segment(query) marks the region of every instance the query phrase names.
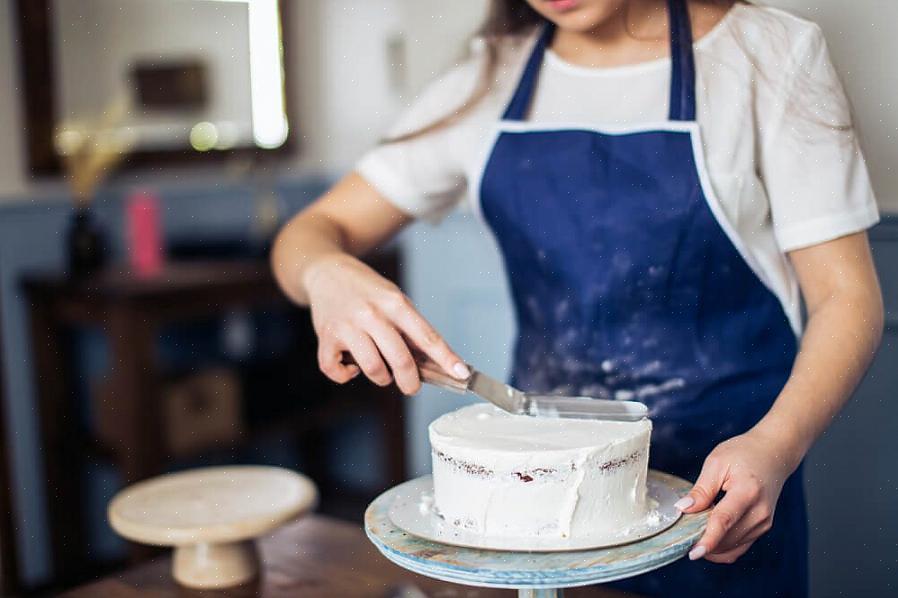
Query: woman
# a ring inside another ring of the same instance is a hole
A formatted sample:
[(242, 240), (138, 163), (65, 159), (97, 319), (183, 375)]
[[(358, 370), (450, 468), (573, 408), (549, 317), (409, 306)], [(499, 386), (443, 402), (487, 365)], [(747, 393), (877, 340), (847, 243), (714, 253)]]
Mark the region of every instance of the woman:
[[(353, 257), (384, 243), (416, 217), (440, 217), (466, 192), (502, 248), (519, 324), (512, 381), (525, 390), (641, 400), (649, 405), (654, 420), (651, 466), (698, 481), (677, 507), (691, 513), (712, 507), (706, 532), (685, 560), (620, 584), (646, 595), (737, 596), (806, 595), (806, 524), (800, 464), (808, 449), (846, 401), (876, 351), (882, 328), (882, 303), (865, 233), (878, 219), (866, 169), (851, 128), (848, 106), (818, 27), (783, 12), (742, 3), (671, 0), (496, 0), (484, 31), (485, 50), (429, 87), (398, 126), (396, 138), (371, 151), (352, 173), (287, 225), (276, 243), (272, 262), (282, 287), (296, 302), (310, 305), (319, 340), (320, 369), (338, 383), (362, 373), (381, 386), (394, 382), (407, 394), (420, 388), (410, 346), (422, 350), (454, 376), (465, 377), (468, 369), (398, 289)], [(805, 325), (799, 312), (802, 298), (808, 312)], [(359, 366), (340, 361), (346, 350)]]

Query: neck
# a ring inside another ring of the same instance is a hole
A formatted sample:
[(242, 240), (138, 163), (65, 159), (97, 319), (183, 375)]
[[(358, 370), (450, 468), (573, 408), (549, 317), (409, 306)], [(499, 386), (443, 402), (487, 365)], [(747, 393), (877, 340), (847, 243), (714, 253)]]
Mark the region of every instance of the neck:
[(598, 67), (626, 64), (658, 58), (667, 54), (668, 26), (667, 4), (665, 0), (630, 0), (623, 3), (602, 22), (587, 30), (558, 29), (553, 39), (552, 49), (565, 61), (580, 65)]

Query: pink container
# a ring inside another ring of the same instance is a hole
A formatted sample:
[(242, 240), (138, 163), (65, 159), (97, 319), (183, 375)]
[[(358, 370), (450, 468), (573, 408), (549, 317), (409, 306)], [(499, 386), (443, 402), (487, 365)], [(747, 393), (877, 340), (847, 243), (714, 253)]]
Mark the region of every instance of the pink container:
[(157, 196), (152, 191), (142, 190), (131, 194), (127, 200), (126, 207), (126, 230), (129, 261), (132, 272), (139, 277), (148, 277), (156, 275), (161, 271), (164, 263), (164, 249), (161, 229), (160, 204)]

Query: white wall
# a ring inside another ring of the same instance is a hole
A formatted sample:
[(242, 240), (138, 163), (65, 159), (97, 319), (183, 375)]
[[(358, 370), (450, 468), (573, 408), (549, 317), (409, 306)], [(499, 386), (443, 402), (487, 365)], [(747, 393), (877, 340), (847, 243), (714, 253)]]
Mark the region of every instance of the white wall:
[(409, 99), (419, 92), (423, 86), (439, 75), (465, 53), (467, 46), (466, 42), (482, 21), (489, 3), (482, 0), (456, 0), (449, 2), (410, 0), (398, 0), (403, 11), (402, 30), (406, 45), (406, 65), (408, 73), (406, 95)]
[[(487, 4), (482, 0), (455, 0), (450, 3), (433, 0), (331, 0), (326, 1), (303, 0), (295, 4), (293, 23), (297, 34), (290, 62), (291, 74), (288, 78), (296, 94), (298, 119), (295, 124), (301, 143), (301, 155), (292, 167), (300, 170), (321, 169), (337, 174), (350, 168), (359, 156), (378, 141), (413, 95), (462, 55), (466, 40), (477, 26)], [(390, 52), (389, 44), (401, 38), (404, 49), (399, 56)]]
[(356, 0), (330, 0), (323, 2), (305, 0), (295, 5), (294, 39), (306, 38), (301, 44), (295, 44), (288, 81), (298, 93), (296, 122), (292, 124), (301, 141), (301, 155), (293, 167), (308, 170), (342, 171), (350, 167), (358, 156), (377, 141), (384, 129), (395, 117), (399, 108), (399, 91), (390, 86), (390, 68), (387, 41), (401, 29), (401, 13), (397, 0), (381, 0), (360, 2)]

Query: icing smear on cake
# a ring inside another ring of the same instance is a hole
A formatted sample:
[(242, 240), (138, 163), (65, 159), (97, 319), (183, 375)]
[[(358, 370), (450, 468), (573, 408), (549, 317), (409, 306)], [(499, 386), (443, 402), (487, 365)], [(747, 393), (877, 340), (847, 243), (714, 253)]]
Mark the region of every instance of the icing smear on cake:
[(648, 421), (628, 422), (547, 418), (511, 415), (487, 404), (476, 404), (442, 416), (432, 423), (429, 430), (433, 456), (435, 507), (448, 523), (479, 533), (496, 536), (533, 536), (572, 537), (604, 530), (622, 529), (644, 518), (648, 510), (645, 495), (649, 438), (652, 424)]

